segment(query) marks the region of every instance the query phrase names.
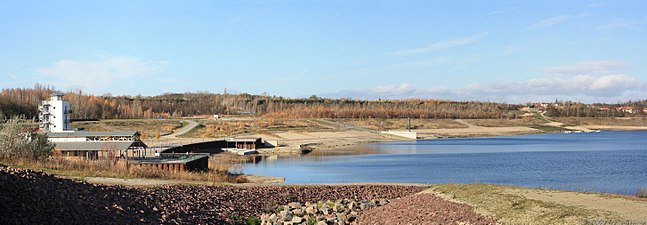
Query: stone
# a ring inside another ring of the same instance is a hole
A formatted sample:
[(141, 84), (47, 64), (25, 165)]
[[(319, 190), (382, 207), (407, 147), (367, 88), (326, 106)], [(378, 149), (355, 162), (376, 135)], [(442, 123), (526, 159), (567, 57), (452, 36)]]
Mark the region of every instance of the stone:
[(297, 224), (302, 222), (303, 220), (303, 218), (298, 216), (294, 216), (291, 221), (293, 223), (297, 223)]
[(272, 214), (268, 217), (268, 219), (269, 221), (273, 223), (276, 223), (278, 219), (277, 215), (278, 214), (274, 213)]
[(296, 209), (292, 210), (292, 214), (300, 216), (304, 215), (303, 214), (303, 210), (299, 208), (300, 209)]
[(339, 213), (337, 216), (338, 221), (345, 222), (347, 220), (347, 216), (346, 213)]
[(280, 218), (284, 221), (288, 221), (292, 219), (292, 215), (286, 210), (284, 210), (280, 212)]
[(302, 204), (301, 206), (301, 203), (295, 202), (290, 202), (292, 203), (288, 203), (288, 206), (292, 208), (301, 208)]
[(305, 211), (307, 214), (316, 214), (317, 211), (314, 206), (308, 206)]
[(353, 201), (349, 203), (348, 206), (349, 209), (353, 210), (357, 205), (354, 201)]
[(327, 223), (323, 221), (319, 221), (315, 224), (318, 225), (327, 225)]
[(326, 205), (322, 206), (319, 210), (321, 212), (326, 215), (330, 213), (330, 210), (328, 206)]
[(363, 210), (367, 208), (368, 208), (368, 203), (364, 202), (360, 203), (360, 209)]

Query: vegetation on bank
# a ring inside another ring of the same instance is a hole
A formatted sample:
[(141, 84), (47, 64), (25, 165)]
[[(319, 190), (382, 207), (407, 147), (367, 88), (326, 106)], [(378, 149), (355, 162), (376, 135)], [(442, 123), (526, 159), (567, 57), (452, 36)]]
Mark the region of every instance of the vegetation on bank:
[(109, 159), (91, 160), (64, 158), (58, 151), (54, 150), (54, 145), (47, 141), (47, 135), (34, 132), (33, 124), (20, 119), (11, 119), (2, 125), (0, 135), (0, 163), (15, 167), (37, 169), (62, 175), (86, 177), (144, 178), (169, 179), (216, 182), (240, 183), (247, 182), (246, 178), (240, 174), (231, 173), (243, 160), (236, 156), (223, 155), (210, 159), (208, 172), (170, 172), (151, 167), (129, 164), (124, 160)]

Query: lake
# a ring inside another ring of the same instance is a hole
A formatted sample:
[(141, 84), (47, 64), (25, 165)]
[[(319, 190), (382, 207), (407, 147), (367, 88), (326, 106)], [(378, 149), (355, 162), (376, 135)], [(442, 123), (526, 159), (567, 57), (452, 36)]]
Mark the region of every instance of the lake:
[(403, 142), (387, 142), (360, 146), (337, 151), (320, 151), (326, 154), (314, 152), (304, 156), (267, 157), (259, 162), (247, 164), (241, 169), (243, 173), (250, 174), (286, 177), (286, 183), (297, 184), (322, 183), (373, 182), (446, 183), (484, 183), (582, 191), (590, 191), (629, 194), (635, 194), (642, 187), (647, 187), (647, 131), (604, 131), (599, 133), (576, 133), (570, 134), (554, 133), (498, 137), (423, 140)]

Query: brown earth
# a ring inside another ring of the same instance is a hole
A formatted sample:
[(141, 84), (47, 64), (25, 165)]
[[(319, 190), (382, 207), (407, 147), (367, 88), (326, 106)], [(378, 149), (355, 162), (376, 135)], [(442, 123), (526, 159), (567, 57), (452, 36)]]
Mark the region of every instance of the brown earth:
[(374, 185), (294, 186), (265, 186), (243, 187), (209, 186), (164, 186), (152, 188), (138, 188), (118, 186), (95, 185), (57, 177), (33, 170), (2, 168), (0, 174), (0, 224), (133, 224), (137, 223), (156, 224), (243, 224), (247, 218), (255, 217), (272, 207), (290, 202), (316, 202), (320, 200), (347, 198), (357, 200), (364, 199), (385, 198), (392, 199), (413, 194), (421, 191), (422, 187), (418, 186)]
[(451, 202), (432, 194), (415, 194), (392, 202), (382, 207), (372, 208), (360, 213), (358, 220), (358, 224), (423, 224), (435, 225), (456, 224), (470, 224), (474, 225), (497, 224), (496, 219), (478, 214), (469, 205)]

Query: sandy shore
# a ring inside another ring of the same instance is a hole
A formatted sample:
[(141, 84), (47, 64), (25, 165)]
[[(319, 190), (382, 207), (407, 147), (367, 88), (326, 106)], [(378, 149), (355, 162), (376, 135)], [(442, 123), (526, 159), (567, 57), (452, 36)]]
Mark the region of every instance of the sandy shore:
[[(269, 134), (247, 135), (238, 137), (261, 137), (266, 140), (278, 140), (280, 147), (273, 149), (261, 150), (261, 153), (269, 154), (292, 153), (300, 153), (299, 145), (308, 144), (313, 150), (320, 150), (337, 149), (357, 145), (380, 142), (413, 140), (388, 134), (383, 134), (378, 131), (357, 127), (352, 127), (343, 130), (327, 131), (274, 132)], [(491, 127), (480, 126), (474, 125), (464, 120), (454, 120), (466, 126), (465, 128), (420, 129), (412, 129), (411, 131), (417, 133), (418, 139), (431, 139), (442, 138), (465, 137), (504, 136), (526, 134), (545, 133), (545, 131), (529, 127), (521, 126)], [(574, 130), (647, 130), (647, 126), (622, 126), (600, 125), (574, 126), (567, 126), (558, 122), (550, 122), (543, 125), (559, 128)]]

